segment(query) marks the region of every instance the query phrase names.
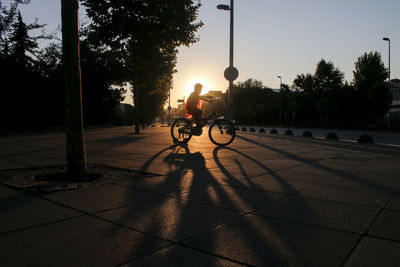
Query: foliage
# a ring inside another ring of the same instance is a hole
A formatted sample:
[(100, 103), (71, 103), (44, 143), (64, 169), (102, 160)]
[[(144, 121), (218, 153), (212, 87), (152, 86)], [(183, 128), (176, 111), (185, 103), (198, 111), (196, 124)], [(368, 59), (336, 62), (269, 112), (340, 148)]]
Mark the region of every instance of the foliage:
[(355, 65), (355, 69), (353, 72), (353, 84), (358, 94), (359, 99), (360, 119), (362, 122), (369, 123), (375, 123), (379, 124), (383, 122), (383, 118), (389, 107), (389, 93), (388, 86), (385, 82), (389, 75), (388, 71), (385, 67), (379, 52), (370, 52), (369, 53), (365, 53), (356, 60)]
[[(50, 37), (44, 33), (38, 36), (31, 36), (30, 31), (36, 29), (40, 29), (44, 26), (36, 22), (32, 24), (26, 24), (18, 10), (18, 4), (30, 1), (14, 1), (9, 7), (1, 6), (0, 24), (1, 28), (0, 51), (0, 70), (2, 74), (2, 86), (0, 90), (1, 95), (0, 99), (2, 128), (57, 126), (64, 125), (64, 100), (61, 51), (60, 43), (51, 43), (39, 51), (37, 40)], [(83, 104), (85, 123), (89, 124), (112, 123), (114, 119), (112, 113), (121, 100), (123, 92), (119, 69), (112, 65), (112, 51), (105, 52), (87, 42), (87, 37), (83, 34), (84, 41), (81, 42), (81, 55), (83, 86)]]
[(362, 91), (366, 91), (377, 82), (383, 82), (387, 79), (389, 74), (387, 69), (385, 67), (381, 57), (380, 53), (376, 52), (368, 52), (370, 53), (365, 53), (356, 60), (355, 65), (355, 69), (353, 72), (353, 84), (356, 88), (358, 90)]
[(167, 1), (161, 0), (131, 1), (83, 0), (83, 4), (87, 7), (87, 13), (93, 23), (88, 28), (90, 42), (94, 45), (113, 52), (115, 61), (123, 75), (120, 82), (129, 82), (134, 94), (136, 110), (142, 120), (150, 120), (154, 115), (153, 110), (160, 112), (172, 85), (172, 76), (175, 71), (177, 48), (182, 45), (188, 46), (198, 40), (194, 33), (202, 26), (202, 22), (196, 22), (198, 10), (200, 6), (200, 1), (186, 0)]
[(38, 45), (37, 42), (42, 36), (33, 37), (29, 35), (29, 31), (44, 27), (36, 22), (32, 24), (25, 24), (18, 9), (18, 4), (30, 3), (28, 1), (14, 1), (9, 7), (1, 6), (1, 10), (0, 23), (1, 27), (0, 56), (0, 71), (2, 74), (2, 82), (0, 102), (1, 109), (0, 114), (3, 128), (16, 127), (36, 127), (53, 125), (57, 125), (63, 119), (62, 108), (62, 91), (55, 90), (60, 82), (60, 76), (51, 78), (42, 74), (49, 71), (45, 70), (45, 66), (51, 66), (55, 70), (58, 66), (47, 62), (45, 58), (45, 52), (40, 53), (37, 49)]
[(287, 85), (282, 85), (282, 90), (274, 91), (263, 86), (261, 81), (250, 79), (236, 84), (234, 88), (235, 114), (235, 119), (243, 123), (268, 124), (277, 125), (280, 112), (282, 116), (282, 124), (287, 125), (295, 125), (311, 127), (362, 127), (372, 123), (382, 125), (388, 106), (389, 100), (388, 86), (384, 81), (387, 77), (387, 72), (377, 52), (371, 52), (360, 57), (355, 64), (353, 84), (344, 83), (344, 75), (332, 62), (322, 59), (317, 64), (314, 74), (307, 73), (297, 75), (290, 90)]

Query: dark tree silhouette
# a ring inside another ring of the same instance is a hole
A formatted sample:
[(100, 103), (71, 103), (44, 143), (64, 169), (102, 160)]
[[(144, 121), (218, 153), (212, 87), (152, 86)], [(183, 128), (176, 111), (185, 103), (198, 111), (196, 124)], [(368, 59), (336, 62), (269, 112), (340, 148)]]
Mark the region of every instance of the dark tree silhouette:
[[(140, 74), (154, 72), (154, 66), (166, 66), (170, 69), (162, 75), (149, 74), (157, 77), (156, 80), (165, 81), (157, 86), (171, 87), (170, 77), (174, 70), (177, 52), (176, 48), (182, 45), (189, 45), (197, 40), (195, 33), (202, 23), (196, 22), (198, 9), (200, 5), (200, 1), (186, 0), (167, 1), (163, 0), (127, 1), (89, 0), (83, 0), (83, 4), (88, 8), (87, 13), (93, 22), (89, 28), (91, 39), (97, 42), (99, 46), (107, 48), (115, 53), (114, 59), (120, 63), (121, 73), (125, 74), (123, 81), (131, 83), (133, 93), (136, 112), (135, 132), (139, 134), (139, 121), (143, 114), (144, 109), (140, 107), (140, 103), (146, 101), (148, 95), (155, 90), (148, 82), (148, 75)], [(159, 64), (146, 65), (147, 62), (156, 62), (147, 56), (151, 54), (156, 50), (160, 55)], [(168, 90), (164, 90), (161, 94), (165, 95)]]
[(82, 93), (79, 51), (78, 7), (78, 0), (61, 0), (62, 26), (62, 46), (64, 69), (65, 103), (66, 135), (67, 143), (67, 166), (70, 179), (81, 180), (88, 180), (88, 174), (83, 130), (82, 111), (82, 102), (81, 97)]
[(387, 79), (389, 74), (382, 61), (380, 53), (376, 52), (368, 52), (370, 53), (365, 53), (356, 60), (355, 65), (355, 69), (353, 72), (353, 84), (358, 92), (359, 98), (359, 107), (362, 120), (368, 123), (382, 123), (383, 119), (383, 114), (387, 112), (389, 105), (388, 106), (389, 98), (389, 90), (387, 84), (385, 84), (385, 80)]

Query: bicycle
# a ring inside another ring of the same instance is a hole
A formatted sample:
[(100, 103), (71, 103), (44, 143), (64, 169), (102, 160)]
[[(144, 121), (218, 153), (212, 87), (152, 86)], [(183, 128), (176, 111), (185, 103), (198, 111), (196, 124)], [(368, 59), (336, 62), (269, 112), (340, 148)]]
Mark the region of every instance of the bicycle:
[(215, 106), (216, 98), (210, 98), (209, 102), (211, 102), (213, 111), (206, 119), (203, 119), (204, 123), (201, 124), (201, 132), (198, 134), (194, 133), (195, 129), (198, 130), (198, 128), (193, 127), (193, 120), (186, 118), (179, 118), (174, 121), (171, 127), (171, 135), (174, 143), (181, 145), (186, 145), (194, 134), (200, 136), (202, 133), (202, 128), (208, 123), (209, 127), (208, 133), (210, 141), (216, 145), (223, 146), (228, 145), (233, 142), (236, 135), (236, 131), (234, 125), (229, 121), (223, 117), (218, 117), (215, 111)]

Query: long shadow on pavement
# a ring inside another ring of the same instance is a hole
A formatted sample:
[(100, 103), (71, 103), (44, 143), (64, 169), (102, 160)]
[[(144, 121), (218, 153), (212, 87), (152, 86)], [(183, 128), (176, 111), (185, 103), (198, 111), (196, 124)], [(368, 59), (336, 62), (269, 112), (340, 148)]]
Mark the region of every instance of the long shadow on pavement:
[[(234, 163), (244, 171), (236, 175), (230, 172), (219, 159), (218, 155), (219, 151), (223, 150), (235, 153), (253, 162), (273, 177), (286, 189), (290, 191), (295, 190), (280, 177), (271, 171), (268, 167), (247, 155), (237, 150), (229, 148), (216, 148), (213, 152), (213, 157), (221, 173), (228, 178), (228, 183), (222, 184), (207, 170), (205, 157), (199, 152), (191, 153), (187, 147), (170, 146), (153, 155), (142, 167), (140, 171), (147, 171), (153, 161), (160, 157), (170, 166), (170, 170), (164, 177), (148, 178), (139, 184), (135, 181), (125, 186), (147, 192), (160, 194), (166, 197), (150, 202), (112, 211), (105, 217), (120, 224), (125, 225), (140, 232), (169, 241), (172, 246), (161, 250), (156, 253), (133, 262), (133, 264), (156, 262), (160, 264), (176, 263), (187, 264), (193, 263), (193, 258), (183, 255), (177, 255), (176, 250), (177, 245), (202, 256), (198, 258), (203, 266), (215, 266), (226, 260), (238, 263), (243, 263), (240, 258), (231, 258), (218, 253), (220, 241), (214, 235), (210, 235), (201, 241), (201, 246), (191, 243), (191, 238), (212, 232), (213, 230), (230, 223), (239, 220), (243, 228), (236, 228), (235, 233), (248, 248), (254, 252), (252, 262), (264, 262), (267, 254), (270, 262), (285, 262), (288, 253), (296, 258), (297, 263), (301, 263), (301, 258), (297, 255), (296, 247), (291, 246), (291, 238), (287, 239), (287, 234), (280, 233), (281, 229), (274, 224), (269, 225), (269, 234), (261, 233), (263, 229), (258, 220), (247, 220), (246, 216), (257, 210), (287, 196), (286, 195), (269, 192), (253, 183), (250, 188), (232, 186), (240, 184), (240, 178), (244, 176), (251, 184), (251, 179), (246, 173), (239, 160)], [(254, 194), (264, 198), (259, 202), (254, 203)], [(279, 242), (278, 248), (270, 239), (272, 234), (272, 239)], [(304, 216), (313, 216), (313, 212), (311, 211)], [(129, 202), (130, 195), (125, 195)], [(307, 211), (307, 206), (301, 209)], [(261, 224), (265, 223), (261, 219)]]
[(304, 158), (298, 156), (273, 147), (242, 136), (237, 136), (237, 138), (241, 139), (248, 142), (264, 148), (272, 151), (277, 152), (287, 157), (300, 162), (308, 165), (314, 168), (322, 170), (328, 172), (332, 174), (352, 181), (364, 186), (379, 190), (379, 191), (388, 192), (390, 193), (395, 191), (395, 188), (379, 183), (374, 182), (369, 179), (365, 179), (356, 175), (352, 174), (348, 172), (337, 169), (332, 168), (328, 166), (323, 165), (317, 162), (308, 160)]

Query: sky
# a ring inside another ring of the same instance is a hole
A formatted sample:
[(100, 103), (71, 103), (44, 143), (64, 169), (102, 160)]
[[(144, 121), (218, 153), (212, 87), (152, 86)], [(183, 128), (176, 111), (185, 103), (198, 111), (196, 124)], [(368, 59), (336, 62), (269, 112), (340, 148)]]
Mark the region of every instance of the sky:
[[(243, 0), (234, 0), (234, 65), (239, 71), (239, 77), (235, 82), (242, 82), (250, 78), (254, 78), (271, 88), (279, 88), (280, 80), (276, 77), (281, 75), (283, 83), (290, 85), (299, 73), (314, 73), (318, 61), (322, 59), (330, 61), (344, 73), (346, 81), (351, 82), (353, 77), (354, 64), (359, 56), (371, 51), (381, 52), (383, 63), (388, 66), (388, 56), (389, 45), (387, 41), (382, 41), (383, 36), (391, 39), (391, 78), (400, 78), (400, 0)], [(171, 107), (177, 107), (177, 99), (187, 98), (193, 89), (195, 83), (200, 82), (204, 85), (203, 92), (210, 90), (227, 91), (228, 83), (222, 74), (229, 63), (229, 26), (230, 12), (216, 9), (217, 4), (229, 4), (230, 0), (202, 0), (202, 6), (199, 11), (199, 19), (205, 24), (198, 32), (199, 42), (188, 47), (179, 48), (177, 72), (174, 77), (174, 85), (171, 91)], [(61, 23), (60, 0), (31, 0), (31, 5), (21, 6), (24, 22), (32, 22), (36, 16), (40, 23), (47, 24), (47, 32), (54, 31)], [(133, 103), (129, 93), (124, 102)], [(80, 10), (80, 18), (84, 20), (84, 11)], [(2, 4), (9, 4), (9, 0), (1, 0)]]

